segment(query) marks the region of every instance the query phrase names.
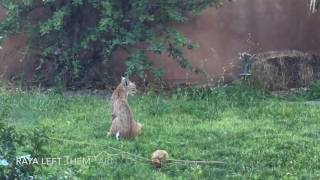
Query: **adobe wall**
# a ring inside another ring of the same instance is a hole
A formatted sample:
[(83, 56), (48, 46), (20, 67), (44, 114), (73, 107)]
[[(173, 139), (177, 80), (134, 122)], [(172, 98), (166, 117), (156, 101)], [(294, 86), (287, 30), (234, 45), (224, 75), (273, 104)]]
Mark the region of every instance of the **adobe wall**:
[(201, 48), (197, 50), (187, 52), (187, 56), (192, 60), (193, 64), (203, 67), (207, 70), (209, 77), (196, 76), (189, 72), (181, 69), (171, 60), (167, 58), (161, 59), (164, 60), (161, 64), (167, 68), (166, 79), (171, 82), (175, 83), (190, 82), (207, 82), (220, 80), (228, 81), (239, 77), (240, 71), (239, 53), (244, 52), (255, 53), (269, 51), (291, 50), (310, 51), (320, 52), (320, 12), (311, 15), (308, 9), (308, 4), (309, 0), (237, 0), (231, 3), (227, 1), (224, 6), (220, 8), (210, 8), (204, 11), (200, 17), (195, 17), (188, 22), (177, 27), (185, 33), (191, 40), (199, 43)]
[[(213, 7), (206, 10), (199, 17), (195, 17), (186, 23), (175, 26), (179, 29), (193, 41), (200, 45), (199, 49), (191, 51), (186, 51), (186, 55), (191, 60), (194, 65), (204, 68), (208, 73), (207, 77), (192, 74), (191, 72), (182, 69), (173, 61), (165, 56), (158, 57), (152, 56), (156, 65), (165, 67), (166, 71), (165, 80), (171, 83), (198, 83), (222, 81), (228, 81), (239, 77), (240, 71), (239, 53), (244, 52), (254, 53), (275, 50), (281, 50), (320, 51), (320, 13), (311, 14), (308, 10), (308, 4), (309, 0), (235, 0), (231, 2), (226, 1), (223, 7), (217, 9)], [(17, 36), (8, 40), (0, 51), (0, 75), (6, 76), (21, 71), (21, 67), (25, 40), (22, 36)], [(122, 74), (124, 69), (122, 60), (125, 55), (117, 54), (111, 63), (115, 65), (117, 70), (114, 74)], [(0, 18), (4, 17), (4, 12), (0, 10)]]
[[(22, 61), (24, 55), (25, 43), (25, 39), (22, 35), (17, 35), (6, 40), (4, 44), (2, 45), (2, 49), (0, 49), (0, 79), (3, 78), (11, 78), (10, 75), (16, 72), (20, 72), (22, 71), (21, 66), (23, 62)], [(0, 20), (4, 19), (5, 15), (5, 13), (2, 8), (1, 10), (0, 8)]]

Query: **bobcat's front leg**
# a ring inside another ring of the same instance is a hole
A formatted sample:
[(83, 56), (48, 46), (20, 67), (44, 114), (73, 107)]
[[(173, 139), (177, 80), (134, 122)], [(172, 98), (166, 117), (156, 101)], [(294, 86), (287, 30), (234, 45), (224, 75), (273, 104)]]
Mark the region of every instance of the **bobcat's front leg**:
[(107, 133), (107, 137), (111, 137), (112, 135), (112, 124), (108, 132)]
[(111, 128), (107, 133), (107, 137), (111, 137)]
[[(112, 125), (107, 133), (107, 137), (111, 137), (112, 133), (111, 134), (112, 130)], [(112, 122), (113, 122), (115, 118), (116, 120), (116, 116), (113, 112), (112, 115)]]

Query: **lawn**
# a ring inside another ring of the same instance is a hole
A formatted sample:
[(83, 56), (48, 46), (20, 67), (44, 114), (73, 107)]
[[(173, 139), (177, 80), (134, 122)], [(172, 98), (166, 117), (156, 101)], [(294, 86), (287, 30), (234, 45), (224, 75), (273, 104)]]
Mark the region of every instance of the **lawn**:
[[(55, 179), (71, 179), (76, 177), (80, 179), (282, 179), (320, 179), (320, 106), (315, 103), (306, 103), (303, 98), (281, 98), (237, 84), (225, 87), (206, 89), (178, 89), (168, 95), (159, 95), (152, 91), (134, 96), (129, 99), (135, 118), (144, 125), (143, 133), (133, 140), (117, 140), (113, 138), (107, 138), (106, 135), (111, 123), (111, 105), (108, 98), (94, 95), (64, 96), (60, 93), (48, 90), (44, 91), (36, 90), (28, 91), (0, 90), (0, 106), (4, 120), (21, 132), (33, 131), (35, 128), (44, 127), (49, 138), (45, 148), (49, 157), (67, 157), (72, 160), (68, 163), (52, 163), (52, 165), (37, 165), (36, 169), (39, 176)], [(170, 158), (182, 160), (215, 160), (225, 162), (222, 164), (170, 163), (160, 168), (153, 168), (147, 160), (154, 150), (163, 149), (169, 152)], [(87, 158), (96, 157), (88, 163), (80, 160)], [(21, 147), (21, 156), (26, 154)]]

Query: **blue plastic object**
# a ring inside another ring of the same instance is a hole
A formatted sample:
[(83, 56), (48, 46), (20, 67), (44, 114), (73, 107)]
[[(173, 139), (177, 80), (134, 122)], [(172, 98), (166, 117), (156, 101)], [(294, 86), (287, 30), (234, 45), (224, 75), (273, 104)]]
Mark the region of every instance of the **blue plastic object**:
[(247, 80), (250, 75), (251, 75), (250, 73), (251, 59), (251, 55), (249, 54), (245, 54), (241, 55), (242, 62), (243, 64), (242, 69), (242, 73), (240, 75), (244, 78), (242, 79)]
[(8, 161), (4, 159), (0, 159), (0, 166), (8, 166), (9, 165)]

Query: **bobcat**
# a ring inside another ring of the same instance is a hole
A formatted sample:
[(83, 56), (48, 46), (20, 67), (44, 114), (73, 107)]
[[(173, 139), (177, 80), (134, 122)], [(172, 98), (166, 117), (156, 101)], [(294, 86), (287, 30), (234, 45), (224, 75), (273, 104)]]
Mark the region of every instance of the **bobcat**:
[(137, 91), (136, 89), (136, 85), (124, 77), (122, 77), (121, 82), (114, 91), (111, 98), (112, 106), (112, 124), (110, 129), (108, 135), (116, 136), (117, 140), (119, 138), (133, 138), (137, 136), (141, 131), (142, 127), (142, 125), (134, 120), (133, 115), (128, 103), (128, 95), (133, 95)]

